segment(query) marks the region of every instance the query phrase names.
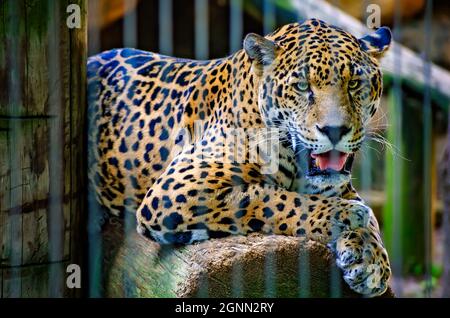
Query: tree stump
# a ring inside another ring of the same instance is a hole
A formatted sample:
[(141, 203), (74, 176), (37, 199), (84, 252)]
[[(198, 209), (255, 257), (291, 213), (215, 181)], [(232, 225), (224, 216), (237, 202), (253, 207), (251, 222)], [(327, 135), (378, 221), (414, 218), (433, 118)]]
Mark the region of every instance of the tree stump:
[[(103, 252), (104, 262), (103, 266), (104, 296), (111, 297), (323, 297), (362, 297), (349, 289), (341, 277), (341, 271), (336, 267), (332, 253), (323, 245), (311, 241), (302, 243), (298, 238), (272, 235), (253, 234), (247, 237), (241, 236), (210, 240), (199, 244), (179, 247), (161, 246), (142, 237), (131, 229), (125, 236), (123, 221), (113, 218), (108, 221), (103, 230)], [(390, 288), (382, 297), (394, 297)]]

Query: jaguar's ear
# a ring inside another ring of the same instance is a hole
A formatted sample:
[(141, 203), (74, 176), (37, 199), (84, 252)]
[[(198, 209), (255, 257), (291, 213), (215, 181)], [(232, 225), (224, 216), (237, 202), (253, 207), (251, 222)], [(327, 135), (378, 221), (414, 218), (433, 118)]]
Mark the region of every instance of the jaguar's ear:
[(386, 27), (381, 27), (377, 29), (377, 30), (370, 34), (366, 35), (358, 40), (360, 45), (363, 50), (372, 55), (379, 57), (389, 49), (392, 39), (392, 37), (390, 29)]
[(250, 58), (253, 62), (255, 67), (258, 72), (262, 72), (264, 68), (272, 64), (276, 57), (277, 53), (278, 47), (273, 41), (269, 40), (262, 36), (252, 33), (250, 33), (245, 37), (244, 42), (244, 49), (246, 53)]

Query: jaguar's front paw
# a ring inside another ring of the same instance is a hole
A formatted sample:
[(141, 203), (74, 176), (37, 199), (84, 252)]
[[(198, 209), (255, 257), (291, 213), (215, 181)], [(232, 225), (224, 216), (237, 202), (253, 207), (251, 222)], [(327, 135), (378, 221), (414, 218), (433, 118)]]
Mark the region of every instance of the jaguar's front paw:
[[(326, 200), (330, 202), (329, 206), (322, 206), (318, 205), (317, 209), (309, 215), (305, 222), (301, 226), (306, 228), (307, 237), (312, 240), (326, 244), (334, 242), (343, 232), (353, 230), (360, 228), (367, 228), (369, 225), (369, 221), (372, 214), (372, 210), (361, 202), (353, 200), (338, 199), (332, 203), (330, 199)], [(305, 214), (303, 214), (300, 219), (302, 220)]]
[(372, 236), (369, 229), (358, 229), (356, 230), (343, 232), (341, 236), (337, 239), (335, 247), (337, 256), (337, 265), (344, 271), (344, 279), (352, 290), (369, 297), (377, 296), (382, 294), (386, 291), (391, 271), (387, 253), (377, 235)]

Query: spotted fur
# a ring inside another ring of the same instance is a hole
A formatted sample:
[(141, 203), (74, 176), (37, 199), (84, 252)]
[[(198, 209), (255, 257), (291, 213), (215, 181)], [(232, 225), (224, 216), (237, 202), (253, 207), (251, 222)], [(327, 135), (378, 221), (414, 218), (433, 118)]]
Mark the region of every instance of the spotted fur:
[[(254, 232), (261, 232), (303, 237), (327, 244), (335, 251), (338, 264), (351, 288), (366, 295), (378, 295), (385, 291), (390, 274), (388, 258), (379, 235), (378, 224), (370, 208), (366, 207), (351, 185), (350, 176), (346, 174), (307, 176), (301, 162), (302, 152), (318, 153), (334, 149), (347, 153), (355, 153), (363, 142), (367, 123), (377, 109), (382, 90), (382, 81), (378, 58), (389, 46), (390, 32), (383, 28), (361, 39), (319, 20), (313, 19), (302, 23), (289, 24), (265, 37), (249, 34), (244, 41), (244, 49), (226, 58), (207, 61), (184, 60), (132, 49), (111, 50), (90, 58), (88, 63), (90, 143), (89, 176), (98, 201), (113, 214), (121, 215), (126, 211), (136, 212), (139, 233), (162, 244), (189, 244), (207, 239)], [(273, 160), (263, 148), (251, 149), (252, 138), (270, 142), (270, 149), (277, 149), (277, 163), (274, 170), (269, 167)], [(321, 131), (321, 127), (342, 125), (349, 128), (335, 143)]]

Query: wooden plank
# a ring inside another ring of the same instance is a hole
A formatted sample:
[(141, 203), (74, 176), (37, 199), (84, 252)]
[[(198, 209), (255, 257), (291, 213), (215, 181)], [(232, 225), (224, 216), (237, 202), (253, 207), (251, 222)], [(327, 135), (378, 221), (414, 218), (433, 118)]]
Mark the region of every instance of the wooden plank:
[(8, 127), (2, 124), (0, 120), (0, 186), (0, 267), (6, 264), (7, 249), (7, 245), (9, 241), (7, 233), (8, 233), (7, 228), (8, 211), (10, 206), (10, 194), (9, 190), (10, 180), (9, 155), (8, 138)]
[[(52, 35), (48, 30), (50, 17), (49, 12), (49, 1), (34, 0), (26, 1), (25, 19), (26, 23), (26, 41), (24, 46), (26, 51), (26, 55), (23, 60), (26, 66), (25, 71), (24, 84), (25, 92), (24, 96), (25, 110), (23, 115), (30, 116), (48, 116), (48, 107), (49, 95), (58, 88), (53, 83), (49, 83), (49, 63), (48, 59), (51, 54), (48, 45), (49, 39)], [(57, 61), (50, 61), (54, 63)]]
[(9, 156), (8, 162), (9, 164), (9, 189), (6, 190), (10, 192), (10, 205), (8, 210), (6, 223), (7, 229), (6, 258), (6, 264), (13, 266), (18, 266), (22, 264), (22, 240), (23, 236), (22, 225), (22, 212), (23, 172), (22, 168), (23, 148), (23, 144), (24, 140), (20, 123), (16, 120), (12, 120), (10, 126), (10, 131), (8, 140)]
[(2, 294), (2, 298), (17, 298), (21, 297), (22, 293), (22, 288), (21, 267), (13, 267), (11, 268), (7, 268), (3, 269), (3, 274), (2, 281), (3, 279)]
[[(431, 63), (431, 77), (426, 79), (424, 70), (425, 62), (421, 59), (419, 55), (408, 48), (394, 41), (392, 47), (383, 58), (381, 64), (384, 71), (390, 74), (414, 81), (424, 85), (430, 85), (433, 89), (450, 98), (450, 72), (441, 67)], [(302, 18), (317, 18), (341, 27), (359, 38), (370, 31), (365, 25), (355, 18), (329, 3), (323, 0), (293, 0), (292, 4)]]
[[(1, 39), (4, 44), (0, 58), (0, 81), (5, 84), (6, 89), (2, 89), (0, 95), (0, 115), (2, 119), (6, 116), (15, 118), (24, 112), (23, 95), (24, 91), (25, 65), (22, 61), (25, 55), (23, 44), (26, 40), (25, 20), (17, 21), (16, 17), (22, 15), (25, 9), (25, 2), (12, 0), (0, 2), (0, 33)], [(22, 194), (22, 174), (21, 163), (22, 159), (21, 150), (23, 141), (20, 123), (13, 119), (9, 123), (2, 122), (0, 126), (8, 131), (6, 141), (2, 141), (6, 151), (2, 153), (4, 165), (2, 169), (5, 173), (2, 179), (7, 181), (4, 188), (8, 202), (3, 199), (1, 220), (3, 225), (2, 244), (2, 265), (19, 266), (22, 262), (22, 216), (20, 212), (20, 205)], [(11, 291), (12, 295), (20, 296), (20, 284), (13, 284)]]
[(3, 46), (0, 52), (0, 82), (6, 89), (0, 89), (0, 116), (18, 116), (25, 112), (25, 108), (23, 98), (25, 94), (25, 79), (26, 63), (23, 62), (26, 57), (26, 51), (24, 50), (26, 39), (26, 25), (24, 19), (16, 19), (25, 12), (25, 1), (6, 0), (0, 2), (0, 42)]
[[(8, 155), (2, 161), (3, 165), (2, 172), (2, 193), (1, 204), (3, 236), (2, 242), (4, 246), (2, 258), (5, 266), (34, 263), (46, 260), (48, 253), (47, 215), (46, 211), (48, 203), (49, 177), (48, 150), (46, 146), (48, 131), (48, 126), (45, 120), (34, 119), (30, 120), (16, 120), (9, 121), (8, 126), (10, 130), (14, 127), (18, 131), (14, 134), (8, 133), (8, 138), (2, 138), (3, 145), (7, 144), (0, 156)], [(21, 261), (17, 261), (20, 253)]]
[(46, 220), (47, 220), (47, 214), (46, 209), (39, 209), (30, 213), (24, 214), (23, 219), (23, 230), (26, 234), (24, 237), (23, 247), (24, 259), (23, 264), (33, 264), (45, 262), (47, 260), (48, 252), (48, 236)]
[[(65, 270), (60, 261), (68, 261), (75, 255), (71, 263), (75, 261), (81, 265), (82, 260), (80, 248), (85, 242), (81, 225), (86, 205), (84, 201), (85, 164), (84, 123), (86, 102), (85, 97), (86, 57), (86, 0), (43, 1), (37, 0), (9, 0), (0, 2), (0, 42), (7, 44), (0, 49), (0, 82), (9, 84), (0, 93), (0, 237), (2, 276), (1, 289), (4, 296), (58, 296), (67, 295), (62, 285), (65, 281)], [(82, 10), (82, 28), (71, 30), (66, 25), (66, 9), (68, 4), (79, 4)], [(81, 294), (73, 291), (69, 295)]]
[(48, 135), (48, 125), (47, 120), (32, 120), (23, 123), (24, 129), (24, 136), (28, 142), (24, 146), (24, 158), (23, 162), (24, 176), (22, 204), (24, 208), (23, 212), (23, 228), (24, 232), (23, 241), (23, 264), (37, 263), (46, 261), (48, 254), (47, 210), (49, 186), (49, 170), (47, 137)]
[[(51, 293), (49, 290), (51, 287), (50, 283), (53, 278), (51, 277), (51, 273), (59, 271), (65, 277), (65, 269), (69, 263), (67, 262), (57, 262), (59, 263), (37, 265), (3, 269), (3, 298), (7, 298), (14, 297), (13, 289), (18, 287), (14, 285), (20, 286), (21, 292), (20, 297), (25, 298), (48, 298)], [(60, 285), (58, 285), (58, 294), (63, 297), (70, 297), (74, 292), (66, 287), (65, 283), (65, 279), (62, 279)], [(58, 268), (55, 270), (51, 271), (50, 268)]]
[(7, 238), (6, 235), (6, 225), (7, 215), (5, 211), (10, 207), (9, 199), (9, 191), (6, 190), (9, 188), (9, 176), (8, 165), (7, 165), (9, 158), (7, 158), (8, 154), (8, 145), (7, 141), (8, 137), (8, 127), (4, 123), (0, 122), (0, 298), (4, 297), (3, 296), (3, 266), (6, 259), (6, 255), (5, 254)]

